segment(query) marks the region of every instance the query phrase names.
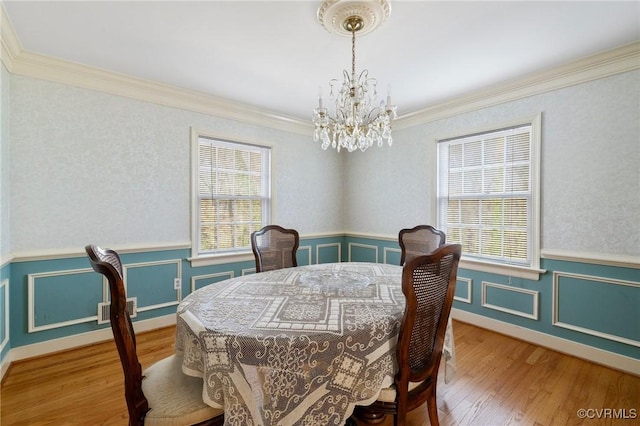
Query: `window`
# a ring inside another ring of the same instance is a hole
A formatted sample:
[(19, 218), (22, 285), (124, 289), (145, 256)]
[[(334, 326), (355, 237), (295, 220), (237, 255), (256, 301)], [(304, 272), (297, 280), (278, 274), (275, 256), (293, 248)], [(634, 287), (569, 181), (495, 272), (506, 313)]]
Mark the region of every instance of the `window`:
[(193, 256), (212, 254), (231, 254), (250, 250), (250, 233), (269, 223), (270, 209), (270, 147), (228, 141), (212, 137), (194, 134), (194, 197), (194, 221)]
[(437, 191), (438, 227), (446, 232), (447, 243), (462, 243), (464, 257), (471, 260), (533, 268), (539, 268), (539, 199), (538, 195), (539, 117), (535, 119), (491, 130), (439, 140), (437, 145), (438, 157), (438, 187)]

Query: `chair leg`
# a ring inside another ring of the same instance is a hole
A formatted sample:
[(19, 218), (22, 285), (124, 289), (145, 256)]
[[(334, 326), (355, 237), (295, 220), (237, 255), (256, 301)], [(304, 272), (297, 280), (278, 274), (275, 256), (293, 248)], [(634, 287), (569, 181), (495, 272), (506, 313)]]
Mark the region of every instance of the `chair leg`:
[(406, 422), (407, 408), (407, 399), (405, 394), (405, 398), (398, 398), (396, 401), (396, 411), (394, 415), (394, 426), (405, 426)]
[(431, 426), (439, 426), (439, 422), (437, 409), (436, 390), (436, 383), (434, 382), (429, 395), (426, 402), (427, 404), (428, 413)]

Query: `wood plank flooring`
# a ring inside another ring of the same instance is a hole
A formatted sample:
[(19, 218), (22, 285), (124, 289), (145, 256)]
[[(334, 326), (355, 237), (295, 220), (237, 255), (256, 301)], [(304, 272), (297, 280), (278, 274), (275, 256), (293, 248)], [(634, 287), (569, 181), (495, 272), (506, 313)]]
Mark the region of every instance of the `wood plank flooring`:
[[(640, 378), (553, 351), (467, 324), (454, 321), (457, 362), (457, 375), (450, 383), (444, 384), (442, 367), (438, 387), (439, 422), (444, 426), (453, 425), (495, 426), (508, 425), (621, 425), (628, 426), (640, 424)], [(123, 391), (122, 373), (114, 343), (108, 342), (14, 363), (4, 378), (0, 395), (0, 422), (2, 426), (21, 425), (127, 425), (127, 417)], [(171, 354), (174, 338), (174, 326), (138, 334), (138, 351), (143, 368)], [(425, 406), (409, 414), (409, 426), (428, 426), (429, 422)], [(593, 410), (588, 413), (592, 418), (580, 419), (578, 409)], [(382, 426), (394, 424), (388, 415)]]

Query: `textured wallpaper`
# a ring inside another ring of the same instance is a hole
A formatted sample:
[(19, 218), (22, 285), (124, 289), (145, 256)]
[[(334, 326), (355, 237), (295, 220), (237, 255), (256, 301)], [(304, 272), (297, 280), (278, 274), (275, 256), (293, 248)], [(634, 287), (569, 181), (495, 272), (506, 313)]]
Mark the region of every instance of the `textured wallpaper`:
[(400, 229), (422, 223), (435, 223), (435, 139), (515, 119), (528, 118), (542, 112), (541, 181), (541, 248), (603, 254), (617, 254), (640, 256), (640, 107), (640, 71), (633, 71), (569, 87), (415, 127), (394, 132), (394, 147), (368, 150), (364, 155), (351, 156), (346, 168), (349, 205), (346, 228), (351, 231), (396, 236)]
[[(132, 245), (188, 243), (190, 239), (190, 151), (189, 128), (265, 143), (272, 146), (274, 202), (273, 222), (297, 228), (304, 234), (346, 231), (395, 238), (399, 229), (422, 223), (435, 223), (435, 138), (542, 113), (541, 206), (542, 249), (640, 256), (640, 132), (639, 115), (640, 71), (624, 73), (394, 132), (394, 145), (348, 154), (323, 151), (308, 137), (191, 112), (9, 74), (2, 72), (3, 159), (6, 149), (7, 130), (11, 154), (10, 171), (10, 240), (12, 252), (77, 249), (89, 242), (112, 245)], [(2, 243), (7, 242), (7, 223), (2, 221)], [(6, 191), (2, 191), (2, 212), (6, 212)], [(5, 120), (7, 107), (11, 112), (8, 126)]]
[(190, 238), (190, 128), (272, 146), (272, 161), (274, 197), (273, 217), (276, 222), (299, 229), (301, 233), (334, 232), (342, 228), (342, 186), (340, 157), (323, 152), (309, 137), (266, 128), (21, 76), (10, 75), (11, 91), (9, 134), (11, 153), (11, 185), (10, 192), (11, 214), (11, 246), (14, 253), (44, 250), (80, 250), (89, 242), (114, 246), (188, 243)]
[(10, 250), (9, 203), (9, 141), (8, 137), (9, 109), (9, 75), (4, 65), (0, 65), (0, 259), (8, 259)]

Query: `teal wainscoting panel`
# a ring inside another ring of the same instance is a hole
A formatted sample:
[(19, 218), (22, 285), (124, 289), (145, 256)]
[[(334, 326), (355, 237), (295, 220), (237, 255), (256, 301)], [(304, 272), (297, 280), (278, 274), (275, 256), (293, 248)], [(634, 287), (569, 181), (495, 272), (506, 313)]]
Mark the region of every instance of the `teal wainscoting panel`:
[(127, 288), (127, 298), (137, 297), (137, 308), (139, 313), (140, 312), (179, 304), (179, 291), (174, 288), (174, 280), (178, 279), (182, 280), (182, 259), (172, 259), (163, 261), (136, 263), (124, 265)]
[(344, 244), (344, 237), (340, 236), (328, 236), (330, 237), (307, 238), (301, 239), (297, 255), (298, 265), (303, 266), (322, 263), (333, 263), (343, 261), (343, 252), (342, 248)]
[[(10, 332), (12, 348), (93, 331), (109, 327), (109, 324), (97, 324), (97, 303), (108, 301), (108, 288), (103, 283), (103, 276), (93, 271), (86, 256), (79, 255), (61, 259), (24, 261), (12, 263), (10, 273)], [(173, 306), (163, 307), (138, 314), (134, 321), (138, 321), (175, 313), (177, 296), (172, 286), (176, 271), (189, 254), (189, 250), (177, 250), (153, 251), (121, 254), (121, 259), (124, 266), (156, 262), (171, 261), (167, 269), (161, 268), (161, 274), (168, 274), (160, 278), (155, 268), (130, 268), (129, 296), (139, 296), (138, 305), (143, 306), (147, 303), (169, 300), (168, 294), (172, 292)], [(163, 283), (170, 283), (170, 290), (156, 290), (154, 286), (159, 280)]]
[(318, 244), (316, 247), (316, 263), (320, 264), (323, 263), (335, 263), (341, 261), (342, 244), (335, 242), (331, 243)]
[(359, 262), (385, 263), (389, 264), (400, 265), (401, 252), (397, 240), (384, 240), (360, 237), (346, 237), (345, 242), (347, 249), (347, 254), (346, 261)]
[(32, 333), (55, 328), (65, 327), (70, 325), (97, 321), (97, 309), (98, 303), (103, 301), (103, 291), (102, 278), (96, 275), (91, 268), (78, 270), (56, 271), (32, 274), (28, 275), (28, 293), (29, 299), (27, 311), (29, 322), (28, 332)]
[(470, 302), (464, 300), (454, 299), (455, 308), (515, 325), (547, 333), (551, 326), (546, 326), (544, 322), (546, 317), (550, 316), (551, 311), (546, 300), (551, 280), (543, 275), (539, 281), (534, 281), (492, 273), (487, 273), (459, 267), (457, 276), (456, 293), (459, 297), (469, 296)]
[(191, 281), (191, 292), (201, 288), (223, 281), (233, 278), (235, 275), (233, 271), (222, 272), (214, 273), (203, 275), (192, 276)]
[[(554, 325), (565, 328), (640, 347), (640, 282), (610, 279), (596, 276), (561, 272), (554, 272), (554, 313), (553, 317)], [(628, 320), (635, 317), (635, 321)]]
[(371, 244), (366, 244), (354, 242), (348, 242), (348, 260), (351, 262), (363, 262), (378, 263), (378, 258), (379, 246)]
[(483, 281), (482, 284), (482, 306), (486, 308), (508, 313), (514, 315), (536, 320), (538, 319), (539, 292), (531, 290)]
[[(638, 269), (544, 259), (540, 268), (548, 271), (535, 281), (459, 268), (454, 304), (456, 308), (497, 320), (634, 358), (640, 359), (640, 349), (637, 345), (640, 335)], [(110, 326), (97, 324), (97, 304), (107, 298), (101, 275), (92, 271), (85, 255), (61, 259), (12, 262), (0, 269), (0, 346), (3, 359), (11, 348), (92, 331)], [(192, 268), (189, 249), (178, 249), (128, 253), (121, 256), (127, 271), (129, 297), (138, 297), (138, 308), (155, 307), (138, 314), (134, 322), (175, 313), (177, 301), (201, 287), (255, 271), (254, 260)], [(302, 239), (297, 261), (300, 265), (346, 261), (360, 261), (399, 264), (400, 254), (399, 245), (395, 239), (332, 236)], [(32, 324), (41, 331), (29, 332), (29, 302), (33, 305)], [(181, 278), (181, 292), (173, 288), (174, 278)], [(91, 317), (95, 318), (87, 322), (73, 323)], [(29, 293), (30, 279), (34, 289)]]

